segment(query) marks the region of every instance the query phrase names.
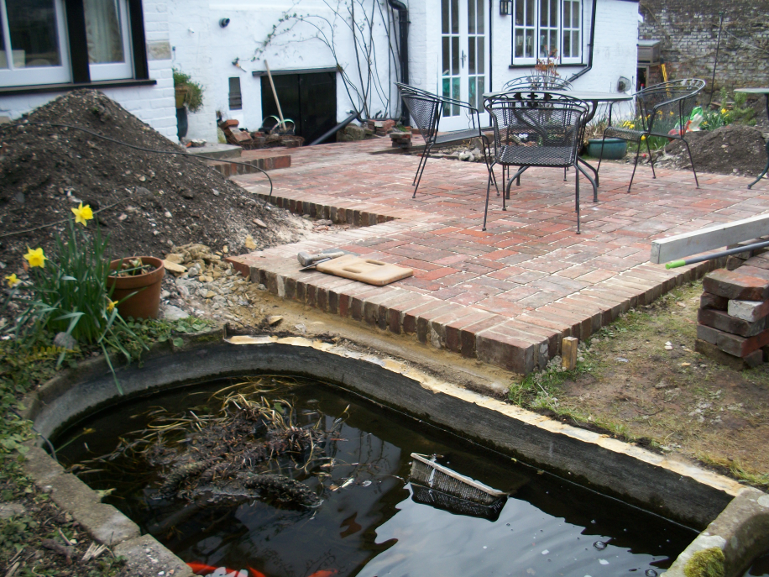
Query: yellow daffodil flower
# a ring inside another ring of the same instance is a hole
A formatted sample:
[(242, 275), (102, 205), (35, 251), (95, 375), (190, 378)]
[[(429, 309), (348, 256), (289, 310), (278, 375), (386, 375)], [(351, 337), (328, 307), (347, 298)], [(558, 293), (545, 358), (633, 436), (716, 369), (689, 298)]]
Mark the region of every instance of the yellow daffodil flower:
[(87, 226), (87, 221), (93, 219), (93, 212), (89, 205), (84, 206), (81, 202), (78, 208), (73, 208), (71, 209), (75, 216), (76, 224), (83, 224), (83, 226)]
[(14, 274), (8, 275), (4, 277), (7, 282), (9, 287), (13, 287), (17, 284), (21, 282), (17, 277), (15, 273)]
[(115, 301), (109, 300), (107, 307), (107, 311), (110, 312), (112, 312), (115, 307), (118, 303), (118, 301)]
[(33, 250), (28, 247), (28, 252), (22, 257), (28, 261), (30, 267), (37, 267), (44, 268), (47, 257), (45, 256), (42, 248), (38, 248)]
[(721, 109), (721, 114), (723, 115), (727, 114), (727, 110), (724, 108)]
[(635, 124), (631, 123), (629, 126), (630, 129), (634, 129), (635, 128)]
[(647, 140), (646, 139), (646, 135), (641, 135), (641, 141)]

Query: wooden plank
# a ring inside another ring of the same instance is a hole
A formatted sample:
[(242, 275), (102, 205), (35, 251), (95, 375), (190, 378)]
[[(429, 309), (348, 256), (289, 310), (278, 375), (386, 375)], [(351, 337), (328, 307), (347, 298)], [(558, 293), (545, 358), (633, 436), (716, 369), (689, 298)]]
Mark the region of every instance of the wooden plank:
[(729, 223), (725, 223), (695, 231), (653, 241), (650, 259), (652, 263), (659, 264), (735, 244), (769, 235), (769, 215), (765, 214)]

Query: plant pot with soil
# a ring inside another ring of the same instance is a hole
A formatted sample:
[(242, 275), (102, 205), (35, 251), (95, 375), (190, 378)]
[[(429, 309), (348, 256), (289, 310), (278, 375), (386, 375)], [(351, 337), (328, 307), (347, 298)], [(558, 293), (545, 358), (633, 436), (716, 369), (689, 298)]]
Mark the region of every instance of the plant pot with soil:
[(118, 302), (117, 307), (120, 314), (123, 318), (131, 317), (135, 319), (158, 318), (161, 288), (161, 282), (165, 272), (163, 261), (157, 257), (142, 256), (113, 260), (110, 264), (110, 273), (107, 279), (107, 286), (112, 290), (111, 300)]

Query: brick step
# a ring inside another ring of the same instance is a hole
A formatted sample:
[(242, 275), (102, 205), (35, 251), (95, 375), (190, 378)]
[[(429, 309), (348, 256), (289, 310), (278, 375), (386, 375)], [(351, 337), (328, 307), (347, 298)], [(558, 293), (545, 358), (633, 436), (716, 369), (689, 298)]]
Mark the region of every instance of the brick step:
[(274, 154), (257, 157), (249, 157), (244, 153), (239, 160), (239, 165), (225, 160), (219, 161), (210, 161), (206, 162), (207, 165), (217, 170), (226, 177), (245, 174), (260, 172), (259, 169), (267, 171), (291, 167), (291, 156), (288, 154)]
[(359, 207), (343, 207), (283, 196), (275, 194), (271, 195), (260, 192), (253, 193), (264, 201), (299, 215), (308, 215), (313, 218), (329, 220), (336, 224), (350, 224), (356, 226), (365, 227), (392, 221), (396, 219), (394, 216), (383, 214), (374, 208), (366, 210)]

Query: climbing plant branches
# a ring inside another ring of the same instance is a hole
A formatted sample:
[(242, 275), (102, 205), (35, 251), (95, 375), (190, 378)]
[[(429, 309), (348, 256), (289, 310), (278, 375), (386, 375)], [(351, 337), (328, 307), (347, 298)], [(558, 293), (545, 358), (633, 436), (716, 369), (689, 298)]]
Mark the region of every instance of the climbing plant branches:
[[(392, 23), (383, 0), (322, 0), (323, 13), (299, 12), (303, 0), (297, 0), (281, 16), (264, 39), (255, 50), (252, 61), (258, 61), (289, 43), (317, 40), (323, 43), (329, 51), (342, 80), (346, 92), (357, 112), (367, 119), (381, 114), (386, 116), (390, 114), (390, 63), (394, 62), (396, 69), (398, 62), (394, 56), (390, 34)], [(381, 70), (381, 46), (383, 42), (387, 44), (388, 67), (386, 71)], [(380, 103), (384, 110), (373, 110)]]

